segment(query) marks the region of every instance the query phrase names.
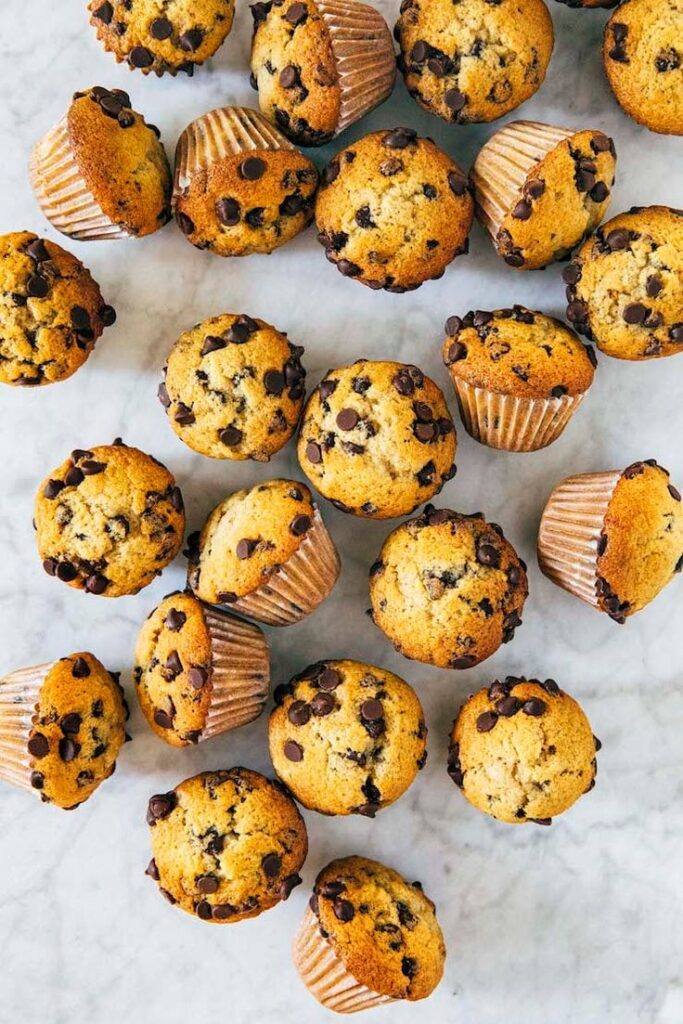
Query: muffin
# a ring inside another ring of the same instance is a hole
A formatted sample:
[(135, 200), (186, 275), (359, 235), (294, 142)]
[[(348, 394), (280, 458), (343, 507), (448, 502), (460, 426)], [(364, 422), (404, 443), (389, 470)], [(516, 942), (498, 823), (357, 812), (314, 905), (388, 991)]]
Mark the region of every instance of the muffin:
[(683, 4), (678, 0), (626, 0), (611, 16), (605, 27), (603, 42), (603, 59), (606, 76), (616, 99), (626, 114), (652, 131), (665, 134), (683, 134), (683, 56), (681, 42), (683, 38)]
[(119, 749), (128, 738), (123, 727), (129, 711), (117, 675), (108, 672), (95, 656), (81, 651), (49, 663), (15, 671), (0, 679), (0, 779), (23, 789), (32, 790), (44, 801), (65, 809), (72, 809), (87, 800), (103, 781), (114, 773)]
[(261, 112), (293, 141), (306, 146), (320, 146), (357, 121), (389, 96), (395, 80), (395, 59), (390, 30), (379, 11), (357, 0), (275, 0), (251, 5), (254, 24), (251, 58), (252, 84), (258, 91)]
[(307, 401), (298, 441), (298, 455), (302, 469), (316, 489), (340, 510), (367, 518), (384, 519), (408, 514), (436, 494), (455, 473), (456, 433), (442, 391), (416, 367), (398, 362), (359, 360), (352, 364), (329, 371)]
[(399, 65), (409, 92), (425, 110), (450, 122), (464, 123), (493, 121), (514, 109), (534, 94), (543, 82), (554, 44), (552, 20), (543, 0), (464, 0), (454, 5), (450, 0), (432, 0), (423, 6), (416, 0), (403, 0), (394, 34), (400, 47)]
[(96, 86), (75, 94), (67, 113), (33, 148), (29, 164), (30, 180), (43, 213), (57, 230), (80, 241), (146, 236), (166, 224), (170, 218), (171, 172), (158, 130), (131, 108), (129, 96), (124, 91)]
[(235, 611), (273, 626), (284, 626), (298, 621), (314, 610), (332, 590), (340, 571), (339, 556), (307, 487), (297, 481), (276, 479), (235, 492), (213, 509), (200, 532), (188, 538), (188, 584), (197, 597), (210, 604), (225, 604)]
[(307, 837), (305, 825), (294, 803), (281, 786), (254, 771), (239, 767), (228, 770), (206, 771), (185, 780), (169, 792), (150, 797), (147, 815), (153, 856), (145, 873), (157, 882), (160, 891), (168, 901), (204, 921), (221, 924), (232, 923), (257, 916), (286, 899), (301, 880), (298, 873), (307, 856)]
[(635, 360), (663, 357), (683, 351), (683, 212), (660, 206), (643, 208), (636, 207), (611, 219), (583, 244), (573, 261), (564, 268), (563, 278), (567, 286), (567, 316), (577, 330), (596, 343), (600, 350), (617, 358)]
[(592, 347), (584, 345), (572, 331), (556, 319), (515, 304), (515, 307), (491, 312), (479, 310), (447, 319), (442, 353), (456, 393), (463, 422), (469, 434), (484, 445), (509, 451), (534, 451), (547, 446), (559, 437), (582, 401), (593, 380), (596, 358)]
[(669, 473), (653, 460), (633, 463), (624, 470), (579, 475), (567, 478), (553, 490), (543, 511), (538, 538), (538, 559), (541, 570), (552, 581), (620, 623), (647, 605), (683, 568), (683, 511), (680, 492), (669, 480)]
[(43, 385), (67, 379), (85, 362), (105, 327), (113, 325), (116, 317), (114, 309), (104, 303), (99, 287), (83, 264), (74, 256), (53, 242), (42, 239), (30, 232), (23, 231), (0, 236), (0, 383), (21, 386)]
[(171, 473), (154, 458), (135, 448), (129, 448), (119, 438), (111, 445), (96, 446), (90, 450), (77, 449), (41, 483), (35, 502), (35, 523), (38, 550), (45, 572), (63, 582), (88, 593), (112, 597), (136, 593), (151, 582), (177, 554), (182, 542), (185, 520), (182, 496)]
[(446, 267), (455, 257), (468, 251), (468, 237), (473, 215), (473, 205), (465, 174), (458, 165), (429, 139), (419, 138), (413, 129), (397, 128), (390, 131), (375, 132), (350, 145), (335, 156), (324, 170), (315, 209), (319, 240), (325, 248), (327, 257), (343, 275), (357, 280), (371, 288), (401, 293), (419, 287), (425, 280), (441, 277)]
[(352, 660), (333, 660), (312, 664), (286, 685), (278, 687), (275, 695), (276, 703), (269, 720), (269, 742), (271, 758), (278, 776), (297, 800), (307, 808), (329, 815), (359, 814), (373, 818), (378, 810), (394, 802), (407, 790), (426, 761), (426, 728), (423, 709), (413, 689), (399, 677), (383, 669)]
[(310, 993), (328, 1009), (340, 1013), (350, 1013), (402, 1000), (414, 1001), (428, 997), (441, 981), (446, 953), (443, 936), (436, 917), (434, 904), (423, 892), (420, 882), (408, 883), (398, 872), (378, 862), (359, 856), (352, 856), (332, 861), (318, 874), (308, 908), (294, 941), (293, 952), (295, 966)]
[(252, 459), (265, 463), (283, 447), (293, 434), (303, 407), (306, 372), (299, 361), (304, 349), (289, 342), (286, 336), (262, 320), (243, 315), (225, 314), (204, 321), (180, 336), (169, 355), (159, 396), (173, 430), (190, 448), (210, 457), (237, 460)]
[(190, 594), (177, 592), (165, 597), (147, 618), (139, 634), (136, 646), (134, 678), (140, 707), (152, 730), (169, 745), (179, 747), (197, 743), (250, 722), (262, 713), (269, 691), (270, 667), (267, 641), (259, 628), (219, 609), (206, 605)]
[(597, 767), (595, 755), (600, 746), (581, 707), (551, 679), (544, 681), (508, 676), (469, 697), (460, 709), (452, 730), (448, 758), (448, 773), (470, 803), (479, 810), (503, 822), (514, 824), (532, 823), (550, 826), (553, 817), (564, 812), (594, 786)]
[(491, 656), (502, 644), (512, 640), (528, 593), (526, 567), (497, 525), (487, 523), (482, 514), (466, 515), (428, 505), (421, 516), (402, 524), (389, 535), (370, 571), (371, 617), (399, 652), (406, 657), (444, 668), (467, 669)]
[(319, 179), (315, 165), (257, 112), (241, 107), (225, 107), (211, 111), (192, 122), (180, 136), (176, 149), (173, 206), (176, 220), (182, 232), (194, 246), (224, 257), (271, 252), (300, 233), (313, 220), (313, 200)]
[(144, 75), (153, 71), (158, 77), (167, 72), (174, 76), (180, 71), (192, 75), (195, 67), (202, 64), (216, 52), (230, 32), (234, 14), (234, 0), (174, 0), (173, 5), (153, 0), (89, 0), (90, 22), (96, 29), (98, 38), (115, 57), (118, 63), (127, 62), (130, 69), (140, 69)]
[(555, 260), (565, 259), (588, 233), (597, 227), (609, 206), (615, 174), (616, 154), (613, 141), (600, 131), (589, 129), (576, 131), (534, 122), (516, 121), (498, 130), (479, 151), (471, 173), (478, 219), (489, 234), (496, 251), (510, 267), (527, 270), (540, 268)]

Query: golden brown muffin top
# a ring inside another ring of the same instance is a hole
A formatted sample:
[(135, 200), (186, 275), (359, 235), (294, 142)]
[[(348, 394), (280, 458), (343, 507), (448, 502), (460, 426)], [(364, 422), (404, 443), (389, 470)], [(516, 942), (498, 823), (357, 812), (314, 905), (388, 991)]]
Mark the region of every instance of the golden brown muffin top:
[(39, 692), (38, 702), (28, 739), (32, 787), (38, 791), (43, 801), (70, 810), (87, 800), (102, 782), (114, 772), (119, 751), (126, 738), (124, 724), (129, 712), (117, 675), (108, 672), (95, 656), (87, 652), (78, 652), (62, 658), (49, 666)]
[(446, 337), (442, 350), (444, 362), (454, 379), (459, 378), (474, 386), (498, 393), (530, 398), (559, 398), (565, 395), (575, 396), (584, 393), (592, 384), (596, 359), (592, 347), (584, 345), (572, 330), (554, 318), (517, 306), (491, 312), (479, 310), (467, 313), (463, 318), (452, 316), (446, 322)]
[(76, 450), (41, 483), (35, 501), (35, 521), (38, 549), (45, 571), (73, 587), (109, 597), (135, 593), (150, 583), (177, 554), (181, 546), (185, 523), (182, 496), (171, 473), (158, 460), (117, 440), (114, 444)]
[(422, 999), (431, 994), (441, 980), (446, 954), (443, 936), (436, 917), (434, 903), (425, 895), (419, 882), (409, 883), (396, 871), (376, 861), (360, 856), (351, 856), (332, 861), (317, 876), (310, 905), (319, 921), (321, 932), (345, 967), (359, 983), (380, 994), (411, 1001)]
[(43, 385), (68, 378), (84, 363), (105, 327), (113, 324), (116, 315), (113, 308), (105, 304), (98, 285), (80, 261), (56, 243), (42, 239), (27, 230), (0, 236), (0, 382), (22, 386)]
[(185, 780), (169, 792), (151, 797), (147, 813), (153, 857), (147, 870), (167, 900), (205, 921), (223, 924), (255, 917), (287, 897), (301, 881), (298, 873), (307, 856), (307, 836), (304, 822), (294, 803), (281, 786), (254, 771), (238, 767), (228, 770), (206, 771)]
[(466, 515), (428, 505), (420, 516), (400, 525), (385, 540), (378, 560), (370, 569), (370, 595), (373, 620), (404, 656), (445, 668), (466, 669), (484, 660), (513, 638), (516, 627), (521, 624), (521, 614), (528, 591), (526, 568), (497, 524), (487, 523), (482, 514)]
[(472, 805), (502, 821), (515, 824), (534, 823), (549, 826), (553, 817), (564, 812), (583, 794), (593, 788), (597, 769), (595, 754), (600, 746), (581, 707), (550, 679), (544, 681), (510, 676), (476, 692), (462, 705), (453, 726), (448, 758), (448, 773)]
[(271, 757), (277, 774), (296, 799), (306, 807), (329, 815), (356, 813), (371, 817), (379, 810), (395, 801), (406, 791), (426, 761), (426, 728), (423, 709), (415, 692), (406, 682), (387, 670), (353, 660), (329, 660), (309, 666), (288, 684), (278, 687), (269, 724), (269, 742)]
[(563, 271), (569, 301), (567, 316), (576, 328), (607, 354), (618, 358), (636, 360), (668, 356), (683, 351), (683, 211), (660, 206), (634, 208), (611, 219), (583, 244), (573, 260)]

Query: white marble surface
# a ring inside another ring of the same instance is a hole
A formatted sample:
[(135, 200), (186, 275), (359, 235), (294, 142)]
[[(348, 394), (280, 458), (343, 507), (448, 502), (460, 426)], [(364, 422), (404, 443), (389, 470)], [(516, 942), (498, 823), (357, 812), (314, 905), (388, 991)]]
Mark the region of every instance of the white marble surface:
[[(123, 674), (133, 707), (133, 743), (124, 748), (115, 777), (75, 814), (62, 813), (4, 785), (0, 794), (0, 1021), (14, 1024), (213, 1021), (309, 1023), (331, 1019), (304, 991), (290, 963), (289, 945), (316, 872), (331, 857), (355, 851), (375, 856), (420, 879), (437, 904), (449, 951), (444, 981), (429, 1002), (374, 1011), (372, 1020), (512, 1024), (679, 1024), (683, 1019), (683, 870), (683, 722), (681, 581), (622, 628), (557, 589), (540, 575), (534, 557), (535, 534), (542, 505), (553, 484), (568, 473), (621, 467), (639, 458), (655, 457), (683, 481), (682, 359), (628, 365), (602, 357), (593, 391), (564, 437), (546, 452), (520, 456), (487, 451), (459, 431), (458, 473), (441, 500), (464, 512), (480, 508), (501, 524), (530, 566), (530, 595), (518, 636), (489, 662), (462, 674), (439, 671), (402, 660), (366, 618), (366, 572), (389, 528), (322, 509), (343, 555), (343, 575), (332, 598), (311, 619), (271, 635), (275, 684), (318, 657), (351, 656), (383, 664), (415, 684), (426, 707), (430, 732), (428, 765), (406, 796), (376, 819), (333, 820), (306, 813), (311, 845), (302, 885), (284, 905), (249, 923), (212, 928), (166, 905), (143, 872), (150, 853), (144, 816), (147, 797), (201, 769), (243, 764), (268, 772), (265, 719), (192, 750), (173, 751), (152, 735), (136, 709), (129, 672), (136, 629), (157, 600), (183, 582), (182, 558), (140, 596), (112, 601), (83, 595), (48, 578), (38, 565), (31, 526), (32, 501), (37, 482), (73, 448), (108, 442), (117, 434), (158, 456), (175, 471), (185, 495), (192, 529), (230, 489), (273, 475), (299, 475), (291, 445), (268, 466), (222, 463), (191, 453), (172, 433), (154, 396), (165, 355), (180, 330), (209, 315), (237, 310), (268, 318), (304, 346), (311, 384), (331, 365), (362, 356), (416, 361), (451, 393), (438, 353), (445, 315), (518, 302), (561, 316), (565, 304), (558, 269), (520, 275), (498, 262), (478, 227), (472, 235), (472, 254), (449, 268), (443, 279), (405, 296), (374, 293), (342, 277), (326, 262), (312, 230), (269, 258), (223, 261), (189, 247), (173, 224), (149, 239), (127, 243), (64, 243), (89, 265), (119, 317), (84, 368), (70, 381), (34, 391), (4, 388), (0, 396), (0, 546), (0, 673), (87, 647)], [(159, 126), (170, 153), (185, 123), (217, 104), (254, 102), (246, 79), (250, 16), (240, 0), (235, 30), (214, 61), (193, 79), (148, 79), (119, 67), (99, 47), (79, 0), (6, 0), (2, 5), (2, 60), (0, 232), (29, 228), (57, 240), (33, 201), (25, 169), (30, 146), (62, 113), (73, 90), (92, 83), (127, 88), (136, 107)], [(551, 675), (582, 700), (603, 746), (596, 789), (550, 829), (502, 826), (469, 807), (444, 773), (447, 732), (461, 697), (501, 673)], [(545, 86), (523, 109), (523, 116), (579, 127), (599, 127), (615, 137), (620, 159), (612, 212), (651, 201), (683, 206), (683, 141), (649, 134), (622, 115), (601, 77), (599, 42), (605, 12), (573, 12), (552, 2), (557, 44)], [(399, 86), (386, 106), (347, 133), (344, 143), (372, 128), (406, 123), (432, 135), (467, 167), (491, 127), (448, 127), (422, 113)], [(381, 5), (393, 24), (396, 3)]]

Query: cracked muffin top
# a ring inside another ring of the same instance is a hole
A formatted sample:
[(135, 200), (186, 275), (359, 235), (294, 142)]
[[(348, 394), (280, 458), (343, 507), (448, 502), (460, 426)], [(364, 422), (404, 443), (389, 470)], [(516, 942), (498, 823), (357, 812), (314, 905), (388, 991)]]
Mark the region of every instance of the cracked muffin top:
[(440, 277), (451, 260), (468, 251), (468, 237), (473, 215), (473, 203), (465, 174), (458, 165), (429, 139), (419, 138), (413, 129), (397, 128), (370, 134), (350, 145), (335, 156), (323, 171), (315, 211), (319, 242), (325, 247), (327, 257), (343, 275), (357, 280), (371, 288), (402, 292), (416, 288), (426, 280)]
[(611, 16), (605, 27), (603, 41), (603, 60), (606, 74), (614, 95), (624, 111), (636, 121), (654, 132), (683, 135), (683, 0), (625, 0)]
[(99, 287), (83, 264), (74, 256), (52, 241), (43, 240), (31, 232), (23, 231), (0, 236), (0, 382), (20, 386), (43, 385), (67, 379), (85, 362), (104, 329), (115, 322), (115, 310), (104, 303)]
[(111, 445), (97, 446), (89, 450), (78, 449), (40, 484), (35, 503), (35, 522), (38, 550), (46, 572), (75, 588), (110, 597), (136, 593), (151, 582), (176, 555), (181, 546), (185, 523), (182, 496), (171, 473), (154, 458), (135, 448), (127, 447), (118, 439)]
[(542, 681), (509, 676), (470, 696), (462, 706), (454, 723), (448, 757), (448, 773), (473, 806), (501, 821), (514, 824), (533, 823), (550, 826), (553, 817), (565, 811), (594, 786), (597, 767), (595, 755), (600, 746), (580, 705), (558, 687), (553, 679)]
[(683, 211), (660, 206), (634, 208), (613, 218), (602, 226), (584, 244), (563, 272), (569, 301), (567, 316), (577, 330), (595, 343), (601, 351), (617, 358), (635, 360), (663, 357), (683, 351)]
[(455, 472), (456, 433), (443, 394), (436, 384), (416, 367), (398, 362), (359, 360), (352, 364), (329, 371), (307, 402), (298, 440), (298, 454), (301, 467), (313, 485), (339, 509), (364, 517), (382, 519), (406, 514), (438, 493)]
[(87, 800), (103, 781), (114, 773), (118, 753), (127, 738), (124, 727), (128, 709), (117, 674), (109, 673), (96, 657), (86, 651), (69, 655), (48, 666), (40, 689), (27, 744), (31, 771), (30, 782), (43, 801), (67, 809), (72, 809)]
[(90, 22), (96, 29), (98, 38), (119, 63), (126, 61), (131, 69), (140, 69), (144, 75), (154, 72), (158, 77), (167, 72), (174, 76), (180, 71), (192, 75), (196, 66), (201, 64), (215, 53), (231, 30), (234, 14), (234, 0), (167, 0), (161, 3), (157, 0), (89, 0)]
[(399, 798), (408, 788), (426, 761), (426, 727), (422, 707), (413, 689), (399, 677), (383, 669), (352, 660), (333, 660), (313, 664), (275, 692), (276, 706), (271, 713), (269, 725), (270, 754), (278, 776), (297, 800), (309, 809), (332, 815), (355, 813), (370, 817)]
[(471, 311), (462, 318), (455, 316), (448, 317), (445, 327), (447, 335), (442, 350), (444, 362), (455, 381), (461, 379), (473, 386), (498, 393), (531, 398), (559, 398), (565, 395), (575, 396), (584, 393), (592, 384), (596, 359), (592, 347), (584, 345), (573, 331), (556, 319), (517, 305), (512, 308), (492, 311)]
[(554, 44), (553, 24), (544, 0), (463, 0), (455, 5), (449, 0), (430, 0), (429, 4), (416, 0), (403, 0), (394, 33), (401, 50), (399, 62), (409, 92), (425, 110), (455, 123), (490, 122), (514, 109), (534, 94), (543, 82)]
[(169, 355), (159, 396), (173, 430), (189, 447), (207, 456), (237, 460), (252, 459), (264, 462), (281, 449), (293, 434), (303, 408), (305, 373), (300, 361), (304, 349), (290, 343), (285, 335), (263, 321), (244, 315), (224, 314), (204, 321), (180, 336)]
[(484, 660), (514, 636), (528, 592), (526, 568), (497, 524), (487, 523), (482, 514), (467, 515), (427, 505), (422, 515), (401, 525), (388, 536), (370, 572), (370, 595), (373, 620), (403, 656), (443, 668), (466, 669)]
[(150, 797), (147, 814), (153, 855), (146, 872), (157, 884), (167, 900), (204, 921), (223, 924), (255, 917), (286, 899), (301, 880), (298, 873), (307, 856), (307, 837), (305, 825), (294, 802), (280, 785), (251, 770), (239, 767), (226, 770), (203, 772), (182, 782), (169, 792)]
[(436, 917), (434, 903), (425, 895), (419, 882), (409, 883), (396, 871), (376, 861), (361, 856), (349, 856), (331, 862), (318, 873), (309, 905), (318, 922), (321, 932), (345, 967), (360, 984), (382, 995), (413, 1001), (428, 997), (441, 980), (446, 953), (443, 936)]

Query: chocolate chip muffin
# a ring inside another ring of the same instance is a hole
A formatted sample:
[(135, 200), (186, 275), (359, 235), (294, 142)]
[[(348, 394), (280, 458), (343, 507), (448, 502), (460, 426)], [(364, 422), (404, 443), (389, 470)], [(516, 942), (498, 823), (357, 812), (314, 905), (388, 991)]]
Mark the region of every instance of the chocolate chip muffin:
[(258, 717), (263, 709), (269, 691), (270, 669), (267, 641), (259, 628), (219, 609), (206, 605), (189, 593), (173, 593), (162, 600), (147, 618), (139, 634), (136, 647), (134, 677), (140, 707), (152, 730), (168, 744), (178, 747), (193, 744), (248, 723)]
[(159, 397), (174, 431), (191, 448), (209, 457), (239, 460), (252, 459), (266, 463), (292, 436), (301, 413), (305, 391), (305, 372), (300, 360), (304, 348), (291, 344), (285, 335), (264, 321), (244, 315), (224, 314), (204, 321), (180, 336), (170, 353), (159, 390)]
[(471, 172), (478, 218), (488, 233), (497, 252), (509, 266), (519, 269), (537, 269), (555, 260), (564, 259), (603, 218), (611, 200), (611, 189), (615, 179), (616, 153), (612, 139), (598, 130), (588, 129), (576, 131), (535, 122), (517, 121), (507, 125), (494, 134), (480, 150)]
[(509, 451), (533, 451), (547, 446), (559, 437), (591, 386), (597, 361), (592, 346), (585, 346), (573, 332), (558, 320), (516, 305), (511, 308), (493, 311), (471, 311), (463, 317), (451, 316), (446, 323), (442, 353), (456, 392), (463, 422), (469, 434), (482, 443)]
[(135, 448), (129, 448), (118, 438), (112, 445), (97, 446), (89, 450), (77, 449), (41, 483), (35, 501), (35, 523), (39, 556), (47, 574), (88, 593), (113, 597), (136, 593), (151, 582), (180, 550), (185, 523), (182, 496), (171, 473), (154, 458)]
[(145, 123), (144, 117), (132, 109), (128, 93), (96, 86), (75, 94), (66, 115), (34, 146), (29, 163), (30, 180), (44, 214), (56, 229), (81, 241), (145, 236), (155, 231), (170, 220), (171, 172), (157, 127)]
[(21, 386), (47, 385), (68, 378), (85, 362), (105, 327), (113, 325), (116, 315), (114, 309), (104, 303), (99, 287), (81, 262), (54, 242), (43, 240), (31, 232), (23, 231), (0, 236), (0, 383)]
[(21, 788), (33, 790), (44, 801), (65, 809), (73, 809), (88, 799), (103, 781), (114, 773), (118, 754), (127, 736), (123, 727), (129, 711), (116, 674), (108, 672), (95, 656), (85, 651), (69, 655), (53, 662), (12, 672), (0, 680), (0, 778)]
[(683, 3), (679, 0), (626, 0), (611, 16), (605, 27), (603, 42), (603, 60), (607, 79), (620, 106), (632, 118), (652, 131), (667, 134), (683, 135)]
[(331, 862), (318, 874), (309, 906), (294, 943), (294, 963), (303, 981), (313, 996), (327, 1008), (340, 1013), (349, 1013), (402, 1000), (414, 1001), (428, 997), (441, 981), (446, 953), (443, 936), (436, 917), (434, 904), (424, 893), (419, 882), (408, 883), (398, 872), (378, 862), (359, 856), (350, 856)]
[(552, 492), (543, 512), (538, 537), (538, 558), (540, 568), (552, 581), (621, 623), (648, 604), (683, 568), (683, 509), (680, 490), (670, 482), (670, 473), (651, 459), (632, 464), (624, 470), (578, 475), (565, 479)]
[(683, 351), (683, 211), (660, 206), (643, 208), (636, 207), (611, 219), (587, 240), (563, 272), (569, 302), (567, 316), (576, 328), (608, 355), (623, 359), (638, 360), (668, 356)]
[(252, 84), (259, 92), (259, 104), (263, 113), (295, 142), (307, 146), (324, 144), (386, 99), (392, 91), (396, 69), (391, 33), (381, 14), (372, 7), (357, 0), (268, 0), (251, 5), (254, 24), (251, 58)]
[(169, 792), (150, 797), (147, 815), (153, 856), (146, 873), (158, 883), (159, 890), (169, 902), (207, 922), (225, 924), (255, 917), (286, 899), (301, 880), (298, 873), (307, 856), (307, 837), (305, 825), (294, 803), (281, 786), (254, 771), (238, 767), (227, 770), (203, 772), (182, 782)]
[(186, 238), (197, 248), (206, 249), (219, 256), (242, 256), (254, 253), (269, 253), (293, 238), (311, 223), (313, 216), (313, 200), (318, 182), (318, 172), (311, 160), (300, 152), (257, 112), (242, 107), (225, 107), (210, 112), (192, 122), (179, 137), (176, 153), (173, 205), (177, 223)]
[(442, 668), (467, 669), (491, 656), (502, 644), (512, 640), (528, 593), (526, 568), (497, 524), (487, 523), (482, 514), (467, 515), (427, 505), (422, 515), (399, 526), (386, 538), (378, 559), (370, 569), (371, 617), (402, 655)]
[(327, 257), (343, 275), (357, 280), (371, 288), (401, 293), (419, 287), (424, 281), (442, 276), (446, 266), (456, 257), (468, 251), (468, 237), (473, 215), (473, 204), (464, 171), (429, 139), (419, 138), (413, 129), (397, 128), (368, 135), (339, 152), (325, 168), (315, 209), (319, 240), (325, 248)]
[(426, 727), (422, 707), (413, 689), (399, 677), (383, 669), (352, 660), (333, 660), (313, 664), (275, 692), (276, 704), (270, 716), (269, 729), (270, 754), (277, 774), (295, 798), (307, 808), (331, 815), (359, 814), (373, 818), (380, 809), (394, 802), (407, 790), (426, 761)]
[(401, 48), (399, 64), (409, 92), (425, 110), (455, 123), (490, 122), (513, 110), (535, 93), (543, 82), (554, 44), (553, 24), (544, 0), (463, 0), (455, 5), (448, 0), (433, 0), (423, 5), (417, 0), (402, 0), (394, 34)]
[(174, 75), (181, 71), (191, 76), (196, 66), (201, 65), (216, 52), (230, 32), (234, 15), (234, 0), (175, 0), (171, 3), (161, 3), (157, 0), (89, 0), (90, 22), (96, 29), (98, 38), (119, 63), (125, 61), (131, 69), (139, 69), (145, 75), (153, 71), (158, 77), (166, 73)]
[(416, 367), (398, 362), (359, 360), (352, 364), (329, 371), (307, 402), (298, 442), (299, 461), (304, 472), (320, 493), (341, 510), (363, 517), (382, 519), (405, 515), (434, 496), (455, 473), (456, 434), (443, 394), (436, 384)]
[(470, 803), (479, 810), (505, 823), (550, 825), (554, 817), (564, 812), (595, 785), (597, 766), (595, 755), (600, 746), (581, 707), (550, 678), (544, 681), (508, 676), (469, 697), (460, 709), (452, 729), (448, 760), (448, 773)]
[(188, 584), (197, 597), (210, 604), (227, 604), (232, 610), (272, 625), (286, 625), (298, 621), (317, 607), (328, 596), (340, 572), (339, 557), (307, 487), (297, 481), (275, 479), (232, 493), (212, 511), (199, 534), (193, 534), (188, 541)]

